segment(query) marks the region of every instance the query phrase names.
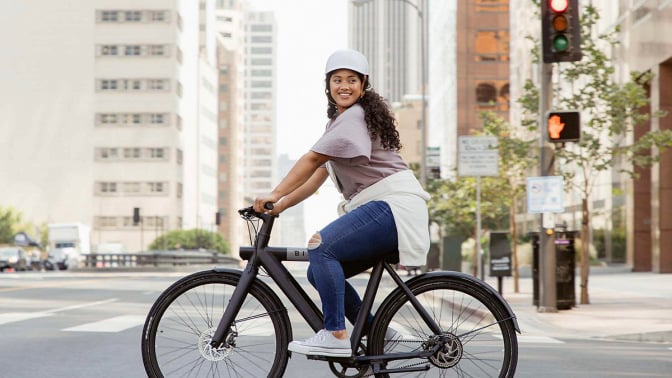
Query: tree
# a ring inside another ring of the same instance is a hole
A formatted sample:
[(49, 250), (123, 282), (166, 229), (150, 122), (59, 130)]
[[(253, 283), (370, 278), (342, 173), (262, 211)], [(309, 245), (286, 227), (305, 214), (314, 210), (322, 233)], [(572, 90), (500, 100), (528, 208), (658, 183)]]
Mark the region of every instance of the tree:
[(190, 230), (174, 230), (158, 237), (149, 245), (149, 249), (154, 250), (176, 250), (180, 249), (189, 250), (195, 250), (203, 248), (210, 250), (216, 250), (218, 253), (230, 255), (231, 252), (229, 244), (220, 234), (200, 229), (192, 229)]
[[(473, 177), (460, 177), (455, 179), (439, 180), (429, 180), (427, 190), (431, 196), (428, 206), (429, 210), (430, 222), (440, 224), (444, 234), (460, 237), (476, 239), (477, 229), (476, 215), (477, 209), (477, 180)], [(504, 181), (496, 177), (483, 177), (481, 181), (481, 221), (483, 230), (495, 230), (508, 227), (508, 208), (506, 200), (502, 194), (504, 190)], [(478, 256), (478, 248), (483, 240), (478, 240), (475, 246), (472, 261), (472, 274), (476, 276)]]
[[(587, 4), (581, 14), (581, 27), (583, 59), (577, 62), (559, 65), (559, 85), (554, 88), (555, 103), (562, 109), (578, 109), (582, 111), (581, 141), (555, 149), (556, 165), (569, 187), (577, 191), (581, 197), (581, 242), (580, 263), (581, 271), (580, 288), (580, 304), (590, 304), (588, 293), (590, 224), (589, 202), (592, 190), (599, 172), (614, 169), (616, 162), (625, 161), (632, 164), (619, 167), (621, 172), (634, 176), (634, 167), (649, 167), (659, 159), (661, 152), (672, 145), (672, 133), (668, 130), (647, 131), (641, 139), (628, 141), (635, 128), (642, 127), (651, 116), (660, 117), (663, 113), (656, 111), (650, 113), (645, 110), (649, 103), (646, 88), (653, 76), (649, 73), (632, 73), (626, 83), (618, 83), (614, 78), (615, 69), (613, 59), (604, 51), (611, 51), (617, 44), (618, 27), (602, 34), (595, 35), (596, 24), (600, 16), (592, 4)], [(525, 92), (520, 101), (528, 115), (538, 119), (539, 90), (529, 80), (525, 86)], [(538, 58), (538, 46), (532, 53)]]
[(16, 210), (11, 207), (4, 208), (0, 206), (0, 244), (12, 244), (14, 241), (14, 236), (20, 229), (23, 223), (22, 214)]
[[(515, 215), (517, 202), (526, 191), (526, 178), (531, 168), (537, 161), (537, 155), (534, 146), (539, 141), (535, 138), (524, 138), (524, 135), (529, 133), (522, 132), (520, 136), (516, 135), (514, 127), (493, 112), (484, 112), (480, 114), (483, 121), (483, 134), (498, 137), (499, 171), (499, 179), (506, 183), (498, 188), (499, 194), (506, 202), (508, 206), (509, 226), (512, 246), (512, 273), (514, 280), (514, 292), (519, 292), (519, 279), (517, 249), (517, 242), (518, 238)], [(528, 125), (523, 127), (529, 131), (533, 131)]]

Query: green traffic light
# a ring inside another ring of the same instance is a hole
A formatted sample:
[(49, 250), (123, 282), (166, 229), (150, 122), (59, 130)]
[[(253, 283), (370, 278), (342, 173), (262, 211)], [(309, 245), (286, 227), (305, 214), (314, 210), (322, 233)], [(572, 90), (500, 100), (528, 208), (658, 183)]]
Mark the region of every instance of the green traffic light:
[(555, 51), (559, 52), (563, 52), (567, 50), (569, 46), (569, 43), (567, 37), (563, 35), (557, 35), (553, 40), (553, 47)]

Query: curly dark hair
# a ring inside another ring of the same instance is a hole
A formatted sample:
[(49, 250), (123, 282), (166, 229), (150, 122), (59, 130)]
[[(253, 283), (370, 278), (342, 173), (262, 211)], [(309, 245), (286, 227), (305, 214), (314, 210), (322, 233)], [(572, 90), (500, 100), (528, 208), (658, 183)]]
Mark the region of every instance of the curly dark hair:
[[(364, 96), (357, 102), (363, 107), (365, 114), (365, 119), (369, 135), (373, 141), (379, 136), (383, 148), (390, 150), (399, 151), (402, 147), (398, 131), (396, 127), (397, 122), (389, 107), (382, 96), (375, 92), (367, 76), (357, 73), (363, 84), (364, 90)], [(332, 72), (326, 75), (326, 94), (328, 102), (327, 113), (329, 119), (335, 119), (338, 115), (336, 104), (330, 93), (329, 83)]]

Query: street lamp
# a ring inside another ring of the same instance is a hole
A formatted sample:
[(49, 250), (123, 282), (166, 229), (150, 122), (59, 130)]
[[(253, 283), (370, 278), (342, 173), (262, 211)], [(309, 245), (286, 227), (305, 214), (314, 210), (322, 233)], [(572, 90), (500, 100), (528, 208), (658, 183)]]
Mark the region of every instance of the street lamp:
[[(425, 21), (423, 13), (419, 6), (407, 0), (399, 0), (413, 7), (416, 11), (420, 21), (421, 57), (421, 99), (422, 103), (421, 118), (421, 150), (420, 173), (420, 181), (424, 186), (427, 182), (427, 141), (426, 110), (427, 106), (426, 93), (426, 57), (425, 34)], [(373, 1), (375, 0), (350, 0), (354, 5), (359, 6)]]

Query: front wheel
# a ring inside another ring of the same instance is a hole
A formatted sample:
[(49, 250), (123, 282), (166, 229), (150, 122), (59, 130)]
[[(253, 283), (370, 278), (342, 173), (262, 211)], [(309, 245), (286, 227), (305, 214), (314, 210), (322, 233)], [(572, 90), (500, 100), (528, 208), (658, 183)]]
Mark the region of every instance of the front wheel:
[(240, 278), (240, 271), (203, 271), (187, 276), (173, 284), (160, 295), (147, 316), (142, 335), (142, 353), (144, 366), (149, 377), (282, 377), (288, 361), (287, 345), (291, 337), (291, 328), (286, 309), (277, 296), (264, 284), (258, 281), (253, 284), (223, 345), (217, 349), (211, 346), (210, 341)]
[(441, 336), (432, 332), (404, 294), (399, 290), (393, 291), (380, 306), (372, 325), (373, 333), (369, 347), (369, 355), (411, 352), (431, 349), (441, 343), (439, 350), (426, 359), (394, 360), (387, 363), (386, 369), (426, 366), (430, 368), (422, 377), (513, 377), (517, 363), (517, 343), (516, 328), (512, 314), (502, 300), (472, 278), (465, 277), (455, 273), (451, 276), (443, 275), (424, 275), (407, 282), (409, 288), (441, 329)]

